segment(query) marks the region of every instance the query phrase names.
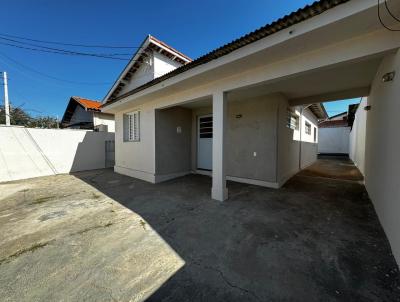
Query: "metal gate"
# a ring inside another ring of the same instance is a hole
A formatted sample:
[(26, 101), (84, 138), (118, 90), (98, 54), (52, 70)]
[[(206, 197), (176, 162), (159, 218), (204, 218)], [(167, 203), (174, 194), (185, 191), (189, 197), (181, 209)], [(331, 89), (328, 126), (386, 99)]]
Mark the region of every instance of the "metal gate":
[(115, 163), (115, 141), (113, 140), (109, 140), (105, 141), (105, 167), (107, 168), (114, 167)]

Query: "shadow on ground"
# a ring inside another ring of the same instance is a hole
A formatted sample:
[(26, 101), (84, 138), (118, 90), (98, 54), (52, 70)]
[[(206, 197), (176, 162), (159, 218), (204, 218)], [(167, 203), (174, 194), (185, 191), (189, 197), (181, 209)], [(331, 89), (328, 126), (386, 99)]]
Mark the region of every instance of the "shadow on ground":
[[(314, 166), (292, 178), (283, 188), (277, 190), (229, 182), (229, 201), (222, 203), (210, 200), (211, 179), (204, 176), (192, 175), (155, 185), (113, 173), (110, 169), (77, 173), (73, 175), (86, 182), (122, 205), (141, 216), (175, 251), (185, 261), (185, 265), (149, 297), (147, 301), (396, 301), (400, 298), (399, 274), (387, 240), (363, 185), (357, 182), (317, 177), (311, 177), (326, 164), (320, 161)], [(343, 165), (339, 170), (346, 167), (353, 169), (351, 165)]]

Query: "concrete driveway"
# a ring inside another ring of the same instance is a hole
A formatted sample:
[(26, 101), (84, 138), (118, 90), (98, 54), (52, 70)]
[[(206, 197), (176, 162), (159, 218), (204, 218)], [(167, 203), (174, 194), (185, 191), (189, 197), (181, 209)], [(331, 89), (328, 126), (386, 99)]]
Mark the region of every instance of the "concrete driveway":
[(282, 189), (276, 190), (229, 182), (230, 200), (223, 203), (210, 200), (211, 178), (193, 175), (155, 185), (116, 174), (109, 170), (99, 170), (75, 174), (45, 177), (22, 181), (0, 184), (0, 300), (5, 301), (298, 301), (400, 301), (400, 276), (389, 246), (363, 185), (355, 181), (314, 177), (313, 173), (295, 176)]

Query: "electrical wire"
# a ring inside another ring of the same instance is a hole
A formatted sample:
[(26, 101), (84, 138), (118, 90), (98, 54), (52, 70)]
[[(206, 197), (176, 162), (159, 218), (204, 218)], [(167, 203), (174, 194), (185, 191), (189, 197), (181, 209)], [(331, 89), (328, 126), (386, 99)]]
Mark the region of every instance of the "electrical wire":
[(116, 57), (109, 56), (105, 56), (96, 54), (80, 53), (76, 52), (69, 52), (57, 51), (42, 49), (35, 48), (12, 44), (10, 43), (0, 42), (1, 45), (4, 45), (18, 48), (28, 50), (42, 52), (57, 54), (64, 55), (68, 55), (75, 56), (79, 55), (84, 56), (88, 56), (116, 60), (125, 61), (129, 61), (129, 59)]
[(109, 85), (113, 83), (111, 82), (87, 82), (73, 81), (60, 78), (44, 73), (33, 68), (25, 65), (11, 58), (3, 53), (0, 52), (0, 56), (13, 63), (29, 71), (50, 79), (52, 79), (61, 82), (80, 85)]
[(392, 18), (399, 22), (400, 22), (400, 18), (397, 17), (393, 14), (388, 5), (387, 0), (385, 0), (385, 6), (388, 12)]
[[(390, 31), (395, 32), (400, 32), (400, 29), (395, 29), (391, 28), (384, 23), (381, 16), (380, 11), (380, 0), (376, 0), (378, 1), (378, 17), (379, 21), (383, 27)], [(393, 15), (391, 14), (393, 13), (389, 12), (390, 15)], [(386, 4), (386, 0), (385, 0), (385, 2)]]
[(133, 54), (129, 53), (116, 53), (106, 54), (100, 53), (102, 54), (90, 53), (80, 52), (72, 50), (56, 48), (44, 46), (41, 45), (24, 42), (8, 38), (0, 37), (0, 39), (12, 42), (30, 46), (37, 47), (49, 50), (57, 51), (65, 53), (77, 54), (82, 55), (95, 55), (111, 57), (116, 56), (130, 56)]
[(119, 46), (99, 45), (92, 45), (80, 44), (66, 43), (62, 42), (50, 41), (35, 39), (28, 38), (20, 36), (12, 35), (8, 34), (0, 33), (0, 36), (10, 37), (13, 38), (35, 42), (58, 45), (71, 46), (77, 47), (94, 48), (99, 48), (120, 49), (138, 49), (142, 47), (140, 46)]

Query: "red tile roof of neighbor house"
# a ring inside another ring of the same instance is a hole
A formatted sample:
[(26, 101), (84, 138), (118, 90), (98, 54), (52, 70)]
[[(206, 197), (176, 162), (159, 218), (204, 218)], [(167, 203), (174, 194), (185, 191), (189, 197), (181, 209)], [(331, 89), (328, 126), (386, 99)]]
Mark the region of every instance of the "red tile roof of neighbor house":
[(351, 0), (319, 0), (277, 20), (239, 38), (212, 51), (162, 76), (158, 77), (153, 80), (131, 90), (119, 96), (106, 100), (106, 103), (102, 106), (106, 106), (117, 101), (161, 82), (165, 80), (173, 77), (186, 71), (214, 60), (226, 55), (238, 49), (274, 34), (282, 30), (321, 14), (330, 9), (347, 2)]
[(100, 111), (101, 109), (101, 102), (92, 100), (86, 99), (80, 97), (74, 96), (75, 97), (71, 97), (75, 100), (85, 108), (85, 109), (95, 111)]

